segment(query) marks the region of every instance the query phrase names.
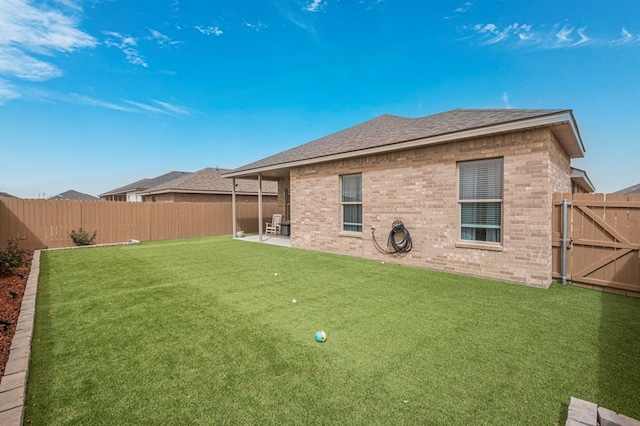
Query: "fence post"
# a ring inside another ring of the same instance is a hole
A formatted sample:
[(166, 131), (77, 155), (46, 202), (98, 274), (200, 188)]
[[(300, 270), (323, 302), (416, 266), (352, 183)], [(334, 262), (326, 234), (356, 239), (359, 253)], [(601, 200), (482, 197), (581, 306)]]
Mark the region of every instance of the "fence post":
[(567, 281), (567, 247), (568, 241), (567, 237), (568, 229), (568, 220), (567, 215), (569, 202), (565, 197), (562, 202), (562, 259), (562, 285), (566, 285)]
[(258, 172), (258, 214), (259, 224), (258, 228), (259, 232), (259, 241), (262, 242), (263, 236), (263, 220), (262, 216), (263, 212), (262, 207), (262, 174)]
[(236, 180), (234, 176), (232, 179), (232, 234), (232, 238), (237, 238), (237, 225), (236, 220), (237, 222), (236, 215), (237, 217), (236, 206)]

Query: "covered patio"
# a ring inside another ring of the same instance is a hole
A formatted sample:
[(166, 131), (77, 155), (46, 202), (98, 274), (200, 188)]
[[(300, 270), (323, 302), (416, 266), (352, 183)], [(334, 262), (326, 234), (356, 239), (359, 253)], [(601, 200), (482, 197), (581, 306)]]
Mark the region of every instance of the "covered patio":
[[(258, 180), (258, 235), (241, 237), (249, 241), (260, 242), (290, 247), (291, 245), (290, 235), (291, 230), (290, 193), (290, 167), (274, 166), (273, 167), (261, 168), (257, 172), (250, 167), (250, 171), (242, 171), (246, 168), (241, 168), (221, 175), (223, 177), (232, 179), (232, 201), (233, 235), (237, 239), (237, 220), (236, 179)], [(265, 222), (270, 222), (272, 218), (263, 216), (263, 181), (278, 182), (278, 213), (281, 215), (282, 225), (287, 231), (276, 234), (265, 232)]]

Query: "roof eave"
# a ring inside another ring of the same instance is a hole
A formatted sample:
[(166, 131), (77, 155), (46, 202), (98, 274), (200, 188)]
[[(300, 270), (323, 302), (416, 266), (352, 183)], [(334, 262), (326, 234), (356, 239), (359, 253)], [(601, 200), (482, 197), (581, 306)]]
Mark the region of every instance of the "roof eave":
[(595, 188), (587, 175), (585, 171), (575, 168), (571, 168), (571, 173), (570, 177), (572, 181), (577, 183), (580, 187), (586, 190), (587, 192), (591, 193), (595, 192)]
[(251, 177), (274, 170), (286, 169), (319, 163), (390, 152), (455, 141), (534, 128), (561, 126), (557, 129), (556, 134), (564, 148), (571, 158), (584, 157), (584, 146), (571, 110), (566, 110), (538, 117), (470, 129), (423, 138), (399, 142), (371, 148), (289, 162), (230, 172), (220, 175), (224, 178), (230, 178)]
[[(145, 195), (143, 196), (153, 195), (157, 195), (171, 193), (181, 193), (198, 194), (221, 195), (230, 195), (233, 193), (230, 191), (202, 190), (193, 190), (171, 189), (166, 189), (162, 190), (145, 192), (140, 192), (139, 195)], [(236, 191), (236, 195), (258, 195), (258, 192), (243, 191)], [(263, 195), (277, 195), (277, 192), (266, 191), (262, 191)]]

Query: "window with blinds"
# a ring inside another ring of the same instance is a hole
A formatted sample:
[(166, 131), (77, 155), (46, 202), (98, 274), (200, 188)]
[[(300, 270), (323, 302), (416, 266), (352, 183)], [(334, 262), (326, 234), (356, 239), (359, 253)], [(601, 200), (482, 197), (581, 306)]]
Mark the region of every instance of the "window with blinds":
[(358, 232), (362, 232), (362, 174), (341, 175), (341, 191), (342, 217), (343, 231)]
[(459, 171), (459, 193), (461, 236), (462, 240), (493, 242), (501, 242), (503, 183), (503, 158), (498, 158), (463, 162), (458, 163)]

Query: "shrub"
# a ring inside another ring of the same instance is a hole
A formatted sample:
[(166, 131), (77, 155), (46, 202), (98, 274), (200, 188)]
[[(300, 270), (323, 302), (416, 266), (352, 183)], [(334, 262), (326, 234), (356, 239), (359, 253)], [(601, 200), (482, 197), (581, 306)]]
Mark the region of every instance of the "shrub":
[(0, 275), (8, 275), (12, 273), (19, 267), (24, 265), (24, 261), (25, 251), (17, 246), (21, 238), (15, 238), (7, 240), (7, 248), (3, 249), (0, 249)]
[(69, 235), (73, 242), (78, 246), (82, 246), (91, 245), (95, 239), (98, 231), (95, 231), (90, 235), (80, 227), (78, 231), (72, 230)]

